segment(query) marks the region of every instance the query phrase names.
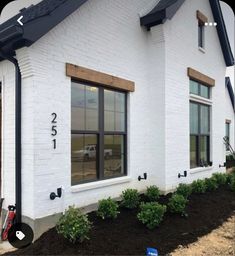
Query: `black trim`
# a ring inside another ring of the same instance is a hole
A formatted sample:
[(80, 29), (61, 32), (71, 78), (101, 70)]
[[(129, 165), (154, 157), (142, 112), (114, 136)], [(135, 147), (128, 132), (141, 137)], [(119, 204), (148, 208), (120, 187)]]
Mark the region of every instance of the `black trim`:
[(166, 23), (164, 22), (168, 19), (171, 19), (184, 2), (186, 0), (160, 0), (160, 2), (146, 15), (140, 18), (140, 23), (141, 25), (146, 27), (149, 30), (151, 27), (156, 25)]
[(230, 78), (228, 77), (226, 77), (225, 80), (225, 84), (229, 94), (233, 109), (235, 112), (235, 97), (233, 89)]
[(14, 64), (15, 68), (15, 192), (16, 214), (16, 222), (21, 224), (22, 216), (22, 163), (21, 141), (21, 85), (22, 81), (20, 69), (18, 63), (18, 61), (14, 58), (10, 56), (8, 56), (4, 53), (0, 51), (0, 55), (5, 59), (9, 61)]
[(220, 5), (219, 0), (209, 0), (214, 18), (214, 19), (217, 23), (217, 26), (216, 26), (220, 42), (222, 50), (226, 65), (229, 66), (233, 66), (234, 64), (234, 59), (231, 48), (227, 32)]

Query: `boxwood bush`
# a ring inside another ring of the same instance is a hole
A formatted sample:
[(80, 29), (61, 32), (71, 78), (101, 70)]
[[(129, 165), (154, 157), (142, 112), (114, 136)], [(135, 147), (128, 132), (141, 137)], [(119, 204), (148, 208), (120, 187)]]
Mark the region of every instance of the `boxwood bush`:
[(122, 199), (121, 205), (127, 208), (131, 209), (136, 208), (139, 204), (139, 199), (140, 201), (138, 191), (135, 189), (127, 189), (121, 193), (123, 194), (121, 195)]
[(157, 201), (160, 195), (160, 191), (158, 187), (153, 185), (154, 186), (151, 186), (147, 187), (146, 196), (147, 197), (149, 201)]
[(183, 195), (177, 194), (173, 194), (171, 198), (169, 199), (168, 208), (170, 212), (175, 213), (184, 214), (185, 212), (185, 208), (188, 201)]
[(165, 214), (166, 210), (166, 206), (164, 205), (162, 205), (156, 202), (149, 202), (145, 203), (141, 203), (140, 207), (140, 211), (137, 215), (137, 218), (145, 225), (150, 229), (153, 229), (158, 226), (162, 222), (164, 214)]
[(229, 185), (230, 189), (234, 192), (235, 192), (235, 175), (232, 175), (231, 178)]
[(198, 180), (193, 181), (192, 185), (191, 183), (192, 188), (192, 192), (197, 194), (201, 194), (205, 193), (207, 188), (206, 185), (205, 180), (198, 179)]
[(218, 188), (218, 184), (216, 179), (213, 177), (209, 178), (206, 178), (205, 181), (206, 187), (208, 191), (213, 191), (217, 189)]
[(221, 185), (225, 185), (227, 180), (227, 176), (226, 173), (215, 173), (211, 176), (214, 177), (216, 180), (218, 185), (220, 186)]
[(192, 189), (191, 185), (181, 183), (177, 188), (176, 193), (181, 195), (185, 197), (185, 198), (189, 198), (187, 197), (192, 193)]
[(99, 201), (98, 204), (97, 216), (101, 217), (103, 219), (110, 218), (115, 219), (119, 213), (118, 208), (118, 203), (109, 197), (108, 199), (104, 199)]
[(74, 243), (77, 241), (83, 242), (85, 239), (89, 239), (88, 234), (91, 229), (91, 223), (88, 219), (88, 215), (81, 213), (81, 211), (73, 206), (70, 206), (61, 217), (58, 222), (56, 226), (56, 231), (57, 229), (58, 234), (60, 234), (65, 238), (69, 240), (70, 242)]

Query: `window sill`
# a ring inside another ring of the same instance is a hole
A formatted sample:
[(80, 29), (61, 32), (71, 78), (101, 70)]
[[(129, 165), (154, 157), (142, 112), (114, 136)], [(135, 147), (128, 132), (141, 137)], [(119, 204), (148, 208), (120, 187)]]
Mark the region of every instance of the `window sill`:
[(213, 170), (213, 166), (208, 166), (210, 167), (201, 167), (190, 169), (190, 174), (200, 173), (201, 172), (208, 171), (212, 171)]
[(71, 192), (74, 193), (89, 190), (98, 188), (103, 187), (110, 186), (112, 185), (125, 183), (129, 182), (133, 179), (130, 178), (132, 177), (127, 176), (116, 178), (115, 178), (98, 181), (82, 184), (74, 186), (71, 187)]
[(199, 47), (198, 46), (198, 50), (205, 54), (206, 53), (205, 48)]
[(207, 104), (208, 105), (212, 105), (212, 100), (199, 96), (198, 95), (190, 94), (190, 100), (195, 101), (201, 103)]

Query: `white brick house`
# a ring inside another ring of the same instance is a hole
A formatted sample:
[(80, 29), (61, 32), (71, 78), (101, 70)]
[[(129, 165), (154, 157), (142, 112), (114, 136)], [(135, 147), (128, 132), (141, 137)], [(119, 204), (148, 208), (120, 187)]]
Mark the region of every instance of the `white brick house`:
[[(230, 144), (234, 147), (234, 97), (225, 85), (226, 66), (232, 66), (234, 62), (227, 36), (218, 0), (174, 0), (168, 1), (160, 0), (65, 0), (59, 1), (45, 0), (36, 5), (25, 9), (13, 18), (0, 25), (0, 72), (2, 108), (2, 138), (1, 195), (4, 199), (3, 209), (10, 204), (22, 204), (17, 218), (23, 217), (23, 221), (31, 223), (37, 235), (41, 234), (48, 226), (53, 226), (57, 215), (70, 205), (83, 207), (94, 204), (100, 199), (110, 197), (118, 198), (125, 188), (135, 188), (142, 192), (148, 185), (156, 185), (165, 193), (175, 189), (180, 182), (191, 183), (194, 179), (209, 177), (213, 172), (226, 171), (224, 165), (226, 154), (223, 138), (226, 134), (225, 127), (226, 120), (230, 122)], [(16, 83), (15, 68), (17, 64), (20, 70), (22, 91), (21, 120), (15, 121), (16, 114), (20, 117), (15, 108)], [(62, 186), (62, 197), (50, 200), (50, 194)], [(205, 22), (217, 22), (217, 27), (205, 26)], [(139, 181), (137, 176), (142, 176), (147, 172), (147, 179)], [(18, 62), (14, 65), (8, 60), (13, 56)], [(23, 27), (18, 24), (17, 19), (22, 15)], [(21, 128), (21, 132), (15, 135), (16, 124)], [(177, 177), (187, 171), (187, 177)], [(15, 158), (20, 157), (22, 163), (17, 162)], [(22, 141), (17, 140), (20, 135)]]

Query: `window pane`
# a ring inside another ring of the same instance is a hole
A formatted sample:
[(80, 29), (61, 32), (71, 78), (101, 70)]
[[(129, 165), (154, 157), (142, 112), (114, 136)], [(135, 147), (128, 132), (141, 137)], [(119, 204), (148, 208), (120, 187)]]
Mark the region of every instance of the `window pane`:
[(115, 111), (115, 92), (113, 91), (108, 90), (104, 90), (104, 110), (113, 111)]
[(209, 99), (210, 97), (210, 93), (209, 95), (210, 90), (209, 87), (202, 85), (200, 85), (200, 96), (204, 97)]
[(198, 118), (199, 106), (198, 104), (190, 103), (190, 133), (193, 134), (198, 134), (199, 130), (198, 132), (198, 120), (199, 122)]
[(123, 113), (125, 112), (125, 95), (126, 94), (122, 93), (115, 92), (115, 111)]
[(104, 176), (107, 177), (119, 176), (123, 174), (124, 174), (124, 136), (118, 135), (105, 135), (104, 138)]
[(77, 83), (72, 83), (71, 92), (71, 124), (72, 130), (85, 130), (85, 86), (81, 84)]
[[(230, 141), (230, 123), (226, 123), (226, 134), (225, 134), (227, 142), (229, 143)], [(229, 145), (226, 144), (226, 150), (229, 151), (230, 147), (229, 149)]]
[(200, 24), (198, 26), (198, 46), (202, 48), (204, 48), (204, 40), (205, 42), (204, 35), (204, 25)]
[(105, 111), (104, 116), (104, 125), (105, 131), (115, 131), (115, 112)]
[(201, 105), (200, 110), (200, 118), (201, 126), (200, 130), (201, 134), (209, 134), (210, 130), (209, 119), (209, 112), (210, 110), (208, 106)]
[(86, 113), (85, 117), (86, 123), (86, 130), (94, 130), (94, 131), (98, 130), (98, 90), (96, 87), (86, 86), (85, 85), (86, 91)]
[(123, 113), (118, 113), (117, 111), (115, 118), (115, 131), (120, 131), (124, 132), (125, 130), (125, 114)]
[(208, 166), (209, 164), (208, 154), (209, 144), (209, 137), (207, 136), (201, 136), (200, 139), (200, 166)]
[(199, 95), (199, 86), (198, 82), (196, 82), (192, 80), (190, 80), (190, 93), (197, 95)]
[(194, 168), (197, 167), (197, 136), (190, 136), (190, 168)]
[(71, 161), (72, 165), (71, 172), (71, 185), (75, 185), (81, 182), (92, 180), (96, 180), (97, 176), (96, 174), (97, 172), (97, 167), (96, 169), (97, 163), (96, 156), (97, 136), (95, 135), (80, 134), (78, 135), (72, 134), (71, 149)]

